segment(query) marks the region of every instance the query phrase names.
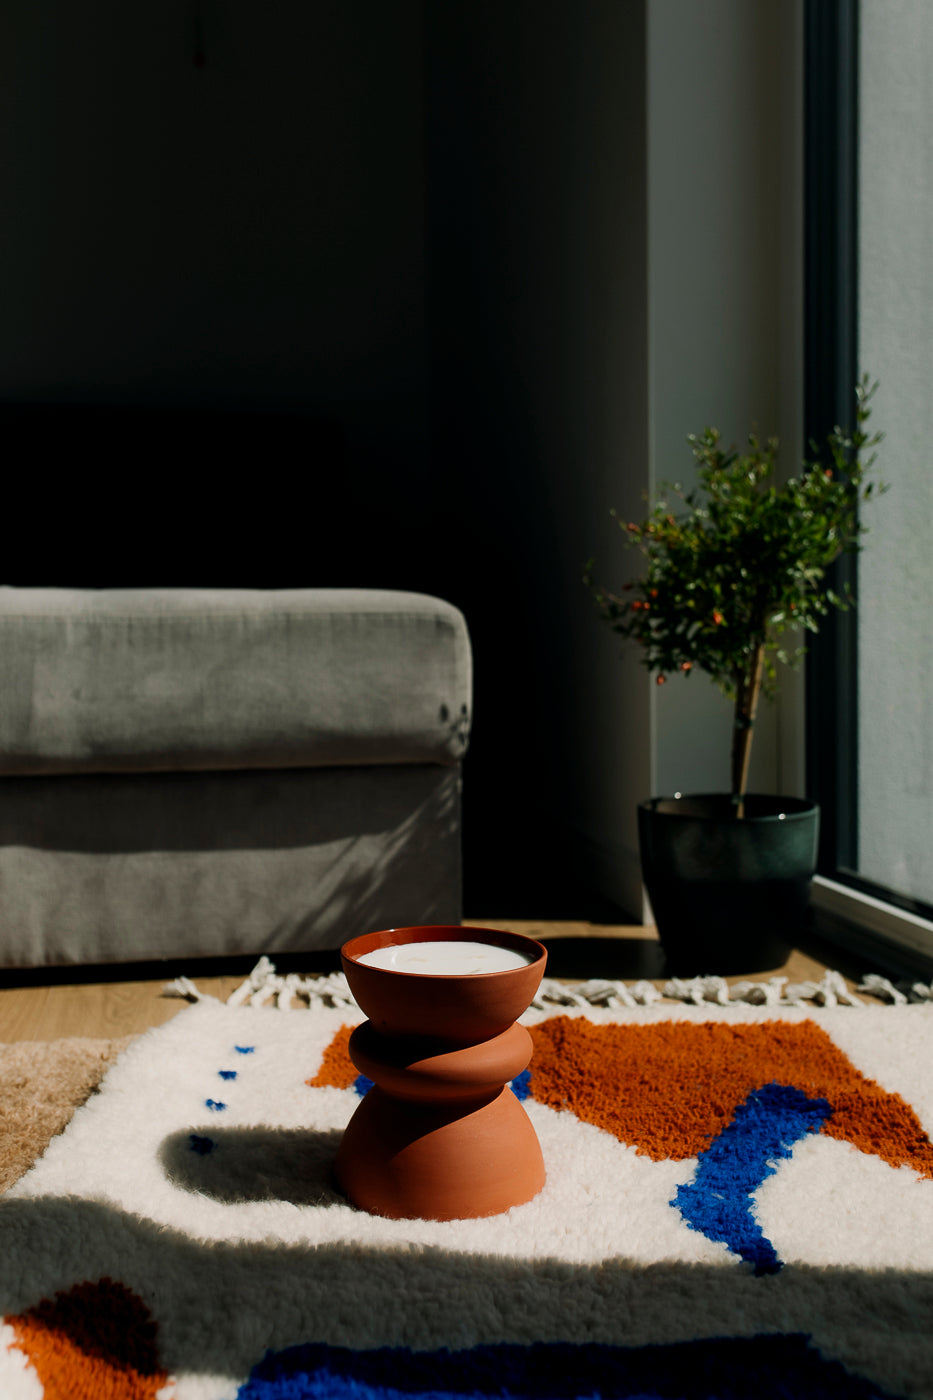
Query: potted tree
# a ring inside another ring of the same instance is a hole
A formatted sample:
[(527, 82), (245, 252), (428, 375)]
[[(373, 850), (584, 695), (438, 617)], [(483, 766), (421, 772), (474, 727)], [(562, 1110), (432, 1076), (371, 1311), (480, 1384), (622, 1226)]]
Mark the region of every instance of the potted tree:
[(856, 389), (856, 428), (848, 434), (835, 427), (825, 449), (781, 486), (774, 483), (779, 441), (749, 436), (747, 450), (724, 449), (715, 428), (687, 438), (697, 465), (697, 487), (686, 492), (680, 486), (666, 487), (641, 523), (619, 521), (627, 544), (643, 554), (647, 567), (617, 594), (593, 583), (592, 561), (583, 577), (611, 630), (640, 644), (642, 660), (661, 685), (674, 673), (706, 672), (734, 707), (728, 792), (649, 799), (639, 806), (639, 837), (643, 877), (670, 969), (703, 973), (752, 972), (781, 965), (789, 952), (789, 937), (804, 918), (816, 861), (819, 809), (812, 801), (747, 793), (749, 764), (759, 700), (776, 694), (779, 665), (797, 666), (806, 650), (796, 633), (815, 632), (831, 608), (846, 608), (852, 599), (832, 588), (827, 571), (841, 553), (858, 549), (859, 506), (881, 488), (867, 478), (881, 434), (869, 435), (870, 399), (877, 386), (863, 378)]

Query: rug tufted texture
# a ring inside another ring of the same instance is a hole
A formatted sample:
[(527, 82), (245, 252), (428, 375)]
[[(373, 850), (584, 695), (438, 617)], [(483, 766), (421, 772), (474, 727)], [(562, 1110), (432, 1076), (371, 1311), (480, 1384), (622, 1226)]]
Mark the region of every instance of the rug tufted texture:
[(524, 1018), (536, 1045), (530, 1071), (514, 1083), (542, 1143), (549, 1180), (537, 1199), (493, 1219), (445, 1222), (380, 1220), (349, 1207), (332, 1186), (330, 1168), (342, 1130), (365, 1089), (346, 1056), (346, 1039), (360, 1012), (318, 1004), (296, 1014), (203, 1001), (129, 1044), (45, 1155), (0, 1200), (0, 1393), (4, 1400), (137, 1400), (281, 1400), (451, 1395), (528, 1397), (933, 1396), (933, 1007), (654, 1006), (531, 1010)]

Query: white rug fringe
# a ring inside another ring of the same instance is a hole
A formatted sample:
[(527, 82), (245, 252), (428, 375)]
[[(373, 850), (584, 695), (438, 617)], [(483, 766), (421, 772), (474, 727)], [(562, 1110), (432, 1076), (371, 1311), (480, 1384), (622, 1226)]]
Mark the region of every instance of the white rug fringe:
[[(764, 981), (742, 981), (730, 986), (724, 977), (712, 976), (669, 979), (661, 989), (645, 979), (629, 985), (622, 981), (593, 979), (572, 987), (554, 979), (544, 978), (531, 1005), (539, 1010), (557, 1006), (644, 1007), (665, 999), (699, 1006), (708, 1003), (723, 1005), (742, 1003), (753, 1005), (798, 1006), (809, 1003), (821, 1006), (865, 1006), (864, 1000), (849, 990), (841, 973), (829, 969), (820, 980), (790, 983), (788, 977), (776, 976)], [(303, 1003), (350, 1009), (356, 1006), (343, 972), (319, 976), (279, 975), (269, 958), (263, 954), (246, 980), (227, 997), (227, 1005), (270, 1006), (286, 1012)], [(896, 985), (881, 975), (871, 973), (864, 976), (856, 989), (893, 1006), (919, 1002), (933, 1005), (933, 983), (903, 982)], [(163, 995), (182, 997), (191, 1001), (212, 1000), (184, 976), (165, 985)]]
[[(930, 989), (924, 988), (922, 984), (916, 983), (908, 988), (908, 983), (897, 987), (888, 979), (878, 974), (866, 974), (859, 985), (859, 989), (869, 992), (878, 997), (893, 1004), (904, 1004), (910, 1001), (930, 1000)], [(910, 995), (915, 990), (918, 995)]]
[(189, 978), (181, 976), (164, 985), (162, 995), (170, 997), (176, 997), (193, 1001), (198, 1001), (211, 998), (206, 998)]

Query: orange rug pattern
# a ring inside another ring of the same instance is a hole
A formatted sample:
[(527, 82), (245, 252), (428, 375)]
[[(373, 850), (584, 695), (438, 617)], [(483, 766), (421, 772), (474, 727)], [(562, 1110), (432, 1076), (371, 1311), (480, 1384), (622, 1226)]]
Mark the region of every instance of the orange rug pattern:
[[(909, 1104), (860, 1072), (820, 1026), (809, 1020), (727, 1024), (672, 1021), (628, 1025), (602, 1024), (578, 1017), (558, 1016), (529, 1027), (535, 1046), (529, 1081), (530, 1097), (554, 1109), (570, 1111), (656, 1161), (697, 1157), (722, 1131), (751, 1092), (771, 1082), (794, 1087), (810, 1097), (828, 1100), (833, 1110), (819, 1131), (879, 1157), (893, 1167), (910, 1166), (921, 1176), (933, 1180), (933, 1145)], [(352, 1027), (344, 1025), (328, 1045), (319, 1072), (307, 1082), (312, 1086), (352, 1087), (358, 1075), (346, 1051)]]
[(324, 1051), (320, 1068), (317, 1074), (306, 1081), (309, 1087), (333, 1087), (343, 1089), (351, 1088), (359, 1075), (349, 1056), (348, 1045), (354, 1027), (350, 1025), (342, 1025)]
[(105, 1279), (95, 1283), (83, 1283), (40, 1303), (22, 1315), (6, 1318), (13, 1331), (16, 1346), (29, 1360), (43, 1387), (44, 1400), (153, 1400), (168, 1382), (168, 1374), (159, 1365), (156, 1347), (156, 1326), (144, 1303), (124, 1285)]
[(663, 1022), (641, 1025), (605, 1025), (578, 1018), (558, 1017), (530, 1028), (536, 1049), (531, 1066), (531, 1095), (554, 1109), (568, 1108), (582, 1120), (606, 1130), (654, 1160), (680, 1160), (701, 1154), (752, 1091), (772, 1083), (795, 1087), (811, 1098), (827, 1099), (833, 1110), (819, 1131), (884, 1159), (891, 1167), (910, 1166), (925, 1178), (933, 1178), (933, 1146), (909, 1103), (862, 1074), (814, 1021), (723, 1024), (719, 1023)]

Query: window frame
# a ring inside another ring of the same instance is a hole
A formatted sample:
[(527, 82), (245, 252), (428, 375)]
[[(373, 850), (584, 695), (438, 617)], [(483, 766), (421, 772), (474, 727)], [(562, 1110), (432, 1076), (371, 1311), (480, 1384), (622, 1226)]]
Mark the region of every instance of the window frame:
[[(853, 425), (855, 406), (854, 388), (859, 377), (858, 345), (859, 0), (804, 0), (804, 431), (807, 444), (822, 443), (834, 425)], [(808, 791), (821, 808), (821, 832), (813, 901), (816, 930), (902, 973), (933, 973), (933, 908), (858, 876), (858, 638), (856, 612), (833, 610), (809, 645), (806, 666), (806, 766)], [(858, 555), (848, 553), (832, 567), (836, 591), (850, 590), (857, 604)]]
[[(857, 376), (857, 140), (858, 0), (805, 0), (804, 306), (804, 430), (806, 443), (822, 443), (834, 425), (851, 422)], [(857, 636), (851, 614), (832, 611), (807, 651), (807, 772), (809, 792), (821, 806), (821, 832), (818, 870), (826, 876), (855, 865), (857, 846), (856, 764), (857, 740)], [(833, 567), (835, 588), (857, 589), (857, 557), (845, 554)]]

